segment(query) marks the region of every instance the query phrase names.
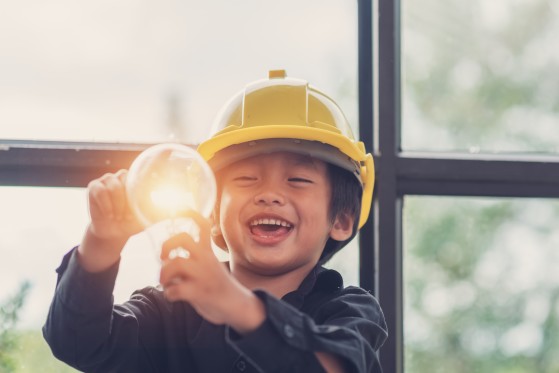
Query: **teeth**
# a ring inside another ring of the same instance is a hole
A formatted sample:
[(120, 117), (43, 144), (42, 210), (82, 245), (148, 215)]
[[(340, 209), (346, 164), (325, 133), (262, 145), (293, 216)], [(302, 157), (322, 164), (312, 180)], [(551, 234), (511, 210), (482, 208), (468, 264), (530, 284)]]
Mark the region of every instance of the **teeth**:
[(286, 227), (291, 227), (291, 224), (290, 224), (285, 221), (279, 219), (275, 219), (265, 218), (263, 219), (256, 219), (251, 222), (250, 225), (253, 226), (264, 224), (265, 225), (276, 225)]

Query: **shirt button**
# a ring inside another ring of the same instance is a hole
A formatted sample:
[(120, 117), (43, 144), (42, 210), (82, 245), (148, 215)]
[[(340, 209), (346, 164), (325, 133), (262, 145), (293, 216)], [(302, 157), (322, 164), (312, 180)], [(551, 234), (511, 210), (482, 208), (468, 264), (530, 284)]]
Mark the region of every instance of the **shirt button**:
[(239, 360), (236, 365), (236, 368), (240, 371), (242, 372), (245, 371), (246, 367), (246, 364), (244, 360)]
[(291, 326), (287, 324), (284, 327), (284, 334), (289, 338), (293, 338), (295, 334), (295, 332)]

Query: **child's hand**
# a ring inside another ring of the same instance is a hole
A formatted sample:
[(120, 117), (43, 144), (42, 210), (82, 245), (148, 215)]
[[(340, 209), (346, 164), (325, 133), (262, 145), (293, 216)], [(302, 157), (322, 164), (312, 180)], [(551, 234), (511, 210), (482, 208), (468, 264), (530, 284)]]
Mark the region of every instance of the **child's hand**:
[(125, 188), (127, 170), (121, 170), (114, 174), (106, 174), (101, 177), (90, 182), (87, 189), (89, 210), (91, 220), (83, 239), (78, 249), (78, 257), (81, 264), (87, 271), (94, 272), (105, 270), (116, 262), (120, 258), (120, 254), (126, 242), (131, 235), (138, 233), (142, 230), (141, 225), (133, 215), (128, 205)]
[[(218, 260), (212, 250), (210, 240), (210, 230), (211, 222), (194, 212), (188, 215), (197, 223), (200, 229), (199, 242), (195, 242), (191, 236), (185, 233), (178, 234), (167, 241), (163, 246), (161, 256), (163, 260), (160, 277), (160, 282), (164, 287), (165, 296), (171, 301), (188, 301), (202, 317), (215, 324), (227, 324), (233, 327), (238, 333), (244, 333), (256, 329), (265, 319), (264, 307), (260, 300), (248, 289), (241, 284), (230, 274), (225, 265)], [(188, 251), (190, 255), (186, 258), (178, 256), (172, 259), (168, 259), (169, 252), (179, 247)]]
[(90, 182), (88, 186), (88, 196), (89, 210), (91, 221), (89, 229), (93, 235), (102, 240), (114, 240), (120, 242), (125, 242), (132, 235), (140, 232), (142, 228), (130, 209), (127, 200), (125, 186), (127, 170), (120, 170), (114, 174), (108, 173), (97, 179)]

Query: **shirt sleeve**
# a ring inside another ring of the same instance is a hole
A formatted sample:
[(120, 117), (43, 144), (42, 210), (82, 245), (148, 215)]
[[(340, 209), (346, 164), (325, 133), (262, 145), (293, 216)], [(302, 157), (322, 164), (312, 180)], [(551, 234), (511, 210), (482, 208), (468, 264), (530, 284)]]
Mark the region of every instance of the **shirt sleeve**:
[(137, 320), (133, 313), (121, 306), (113, 307), (113, 290), (119, 266), (118, 262), (103, 272), (91, 273), (84, 270), (78, 262), (75, 248), (66, 255), (57, 271), (58, 277), (56, 289), (43, 330), (44, 337), (56, 357), (77, 369), (90, 372), (105, 371), (103, 367), (109, 366), (118, 371), (128, 371), (135, 360), (138, 332)]
[(380, 307), (375, 298), (364, 290), (356, 287), (347, 287), (320, 304), (313, 312), (311, 316), (272, 296), (265, 292), (255, 290), (255, 294), (265, 303), (267, 315), (265, 322), (254, 332), (241, 336), (228, 327), (226, 335), (228, 341), (248, 360), (262, 372), (324, 372), (314, 353), (320, 351), (332, 354), (342, 358), (348, 372), (362, 372), (381, 373), (377, 352), (387, 337), (386, 324)]

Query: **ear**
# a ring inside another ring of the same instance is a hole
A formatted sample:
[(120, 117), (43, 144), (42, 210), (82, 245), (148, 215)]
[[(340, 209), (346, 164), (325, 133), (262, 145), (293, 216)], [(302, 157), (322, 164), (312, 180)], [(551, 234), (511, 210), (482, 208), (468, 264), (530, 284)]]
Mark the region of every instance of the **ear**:
[(354, 223), (354, 216), (347, 213), (340, 213), (336, 218), (331, 227), (329, 237), (337, 241), (344, 241), (348, 239), (352, 236)]
[(213, 217), (212, 222), (212, 226), (210, 230), (210, 234), (213, 242), (220, 248), (223, 250), (227, 251), (227, 247), (222, 234), (219, 218), (216, 218), (216, 216), (219, 216), (219, 211), (216, 210), (218, 209), (214, 209)]
[(214, 222), (212, 225), (210, 232), (211, 236), (213, 237), (220, 236), (221, 234), (221, 229), (218, 222)]
[(222, 249), (227, 251), (226, 248), (226, 244), (221, 233), (221, 229), (220, 229), (219, 225), (215, 224), (216, 225), (213, 225), (210, 232), (211, 236), (212, 239), (215, 244)]

